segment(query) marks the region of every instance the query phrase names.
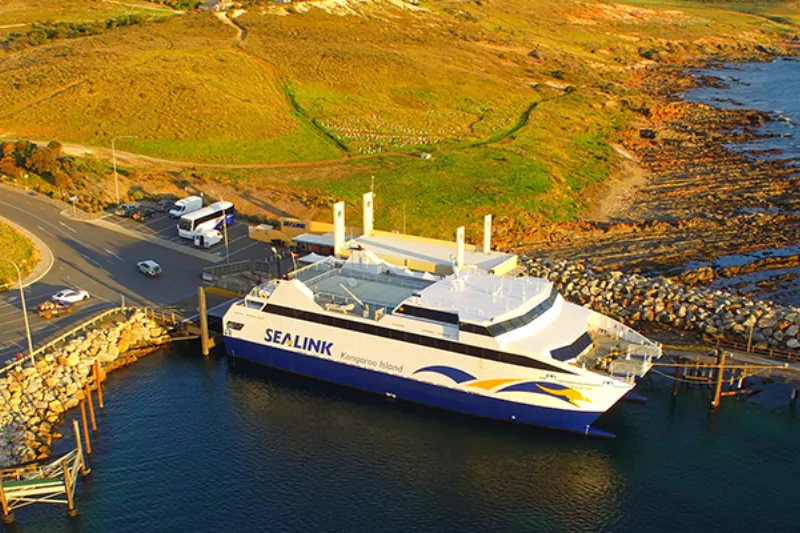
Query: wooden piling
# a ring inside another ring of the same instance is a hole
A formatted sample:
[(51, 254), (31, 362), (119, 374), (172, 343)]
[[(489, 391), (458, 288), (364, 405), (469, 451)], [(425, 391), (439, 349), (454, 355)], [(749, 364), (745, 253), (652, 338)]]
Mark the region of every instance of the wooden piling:
[(8, 525), (13, 523), (15, 519), (13, 511), (10, 509), (5, 492), (3, 485), (2, 479), (0, 479), (0, 506), (2, 510), (2, 523)]
[(86, 444), (86, 449), (87, 455), (91, 455), (91, 444), (89, 436), (89, 432), (86, 414), (86, 410), (85, 401), (80, 402), (81, 412), (82, 424), (84, 432), (84, 440)]
[(98, 400), (99, 406), (101, 410), (104, 410), (104, 403), (102, 390), (100, 376), (100, 364), (98, 360), (95, 360), (94, 365), (94, 378), (97, 390)]
[(88, 475), (89, 471), (86, 466), (86, 462), (84, 454), (84, 449), (80, 437), (80, 432), (77, 420), (73, 420), (73, 427), (75, 435), (77, 449), (79, 456), (81, 466), (80, 468), (80, 472), (82, 476)]
[(716, 388), (714, 398), (712, 402), (712, 408), (716, 408), (719, 406), (720, 402), (722, 385), (724, 377), (724, 369), (726, 356), (725, 352), (722, 352), (719, 357), (719, 363), (717, 371), (717, 375)]
[(71, 517), (75, 516), (76, 512), (74, 505), (74, 501), (73, 497), (72, 486), (71, 474), (69, 468), (68, 462), (66, 461), (62, 463), (63, 480), (67, 501), (68, 510), (67, 511), (67, 515)]
[(85, 384), (85, 394), (90, 416), (92, 431), (95, 432), (97, 431), (97, 427), (93, 405), (91, 391), (88, 381)]
[(207, 311), (204, 287), (200, 286), (198, 289), (199, 311), (201, 330), (201, 348), (203, 356), (209, 356), (208, 322)]
[(674, 376), (673, 397), (676, 397), (678, 394), (680, 379), (681, 368), (682, 358), (678, 357), (676, 361), (677, 363), (675, 367)]

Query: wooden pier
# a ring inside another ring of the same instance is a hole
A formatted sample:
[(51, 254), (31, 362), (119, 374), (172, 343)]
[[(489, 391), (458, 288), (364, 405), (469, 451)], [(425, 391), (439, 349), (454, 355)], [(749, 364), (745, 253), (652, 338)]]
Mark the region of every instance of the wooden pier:
[(720, 405), (722, 398), (744, 396), (757, 392), (746, 387), (746, 378), (759, 377), (785, 383), (791, 387), (790, 404), (795, 406), (800, 386), (800, 364), (793, 354), (756, 353), (742, 349), (734, 349), (709, 346), (664, 345), (664, 359), (670, 359), (674, 362), (661, 361), (654, 363), (655, 371), (674, 380), (673, 396), (677, 396), (681, 385), (690, 386), (704, 386), (713, 391), (710, 408), (715, 409)]
[(85, 476), (90, 472), (86, 464), (77, 421), (72, 421), (77, 447), (71, 451), (57, 458), (50, 458), (46, 464), (41, 461), (34, 461), (0, 470), (0, 507), (2, 511), (2, 520), (5, 525), (15, 521), (14, 510), (38, 503), (61, 504), (67, 505), (67, 516), (74, 516), (76, 512), (74, 497), (78, 476)]

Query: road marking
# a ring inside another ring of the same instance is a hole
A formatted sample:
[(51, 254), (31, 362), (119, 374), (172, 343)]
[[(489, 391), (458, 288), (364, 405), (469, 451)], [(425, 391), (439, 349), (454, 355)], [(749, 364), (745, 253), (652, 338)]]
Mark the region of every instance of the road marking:
[(45, 228), (40, 225), (37, 225), (37, 226), (41, 231), (46, 232)]
[(92, 258), (86, 254), (82, 254), (83, 257), (93, 264), (98, 267), (102, 267), (102, 264)]
[(229, 238), (229, 245), (231, 245), (236, 242), (240, 240), (248, 237), (248, 235), (246, 234), (231, 240)]
[(259, 244), (265, 244), (261, 241), (254, 241), (254, 242), (244, 247), (232, 252), (230, 252), (229, 257), (237, 254), (247, 249)]
[(111, 255), (117, 259), (122, 262), (125, 262), (125, 260), (113, 252), (106, 248), (103, 249), (103, 250), (110, 255)]
[(59, 224), (65, 227), (74, 233), (77, 233), (77, 231), (69, 226), (65, 223), (63, 221), (59, 221)]

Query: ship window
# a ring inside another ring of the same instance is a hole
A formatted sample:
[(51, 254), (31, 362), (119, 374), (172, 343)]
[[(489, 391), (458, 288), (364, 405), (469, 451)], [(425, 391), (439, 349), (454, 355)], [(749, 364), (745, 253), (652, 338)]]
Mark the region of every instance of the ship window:
[(524, 326), (532, 322), (552, 307), (558, 295), (551, 284), (547, 298), (522, 315), (504, 321), (489, 325), (488, 327), (472, 324), (460, 322), (458, 330), (476, 334), (496, 337)]
[(569, 345), (558, 348), (551, 351), (552, 357), (560, 361), (565, 361), (578, 356), (592, 344), (592, 339), (588, 332), (586, 332)]
[(458, 315), (455, 313), (413, 306), (408, 304), (402, 304), (397, 310), (398, 314), (402, 314), (428, 320), (452, 324), (458, 324)]
[[(296, 315), (299, 319), (328, 325), (354, 331), (362, 331), (368, 334), (389, 338), (409, 343), (434, 347), (454, 353), (465, 354), (474, 357), (502, 362), (514, 365), (551, 371), (559, 373), (574, 374), (574, 372), (551, 365), (543, 361), (531, 359), (521, 355), (513, 354), (438, 338), (429, 337), (391, 328), (373, 325), (317, 313), (297, 310)], [(272, 304), (267, 304), (263, 312), (289, 317), (295, 316), (295, 310)], [(591, 344), (591, 339), (587, 333), (570, 345), (573, 349), (582, 351)], [(588, 338), (588, 345), (584, 338)]]

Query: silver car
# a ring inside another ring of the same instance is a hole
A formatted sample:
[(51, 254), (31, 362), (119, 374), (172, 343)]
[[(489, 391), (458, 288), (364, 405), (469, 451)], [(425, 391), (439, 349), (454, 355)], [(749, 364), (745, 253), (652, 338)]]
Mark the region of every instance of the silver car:
[(145, 260), (137, 263), (137, 269), (142, 273), (150, 277), (154, 277), (159, 276), (162, 272), (160, 265), (156, 262), (152, 260)]

